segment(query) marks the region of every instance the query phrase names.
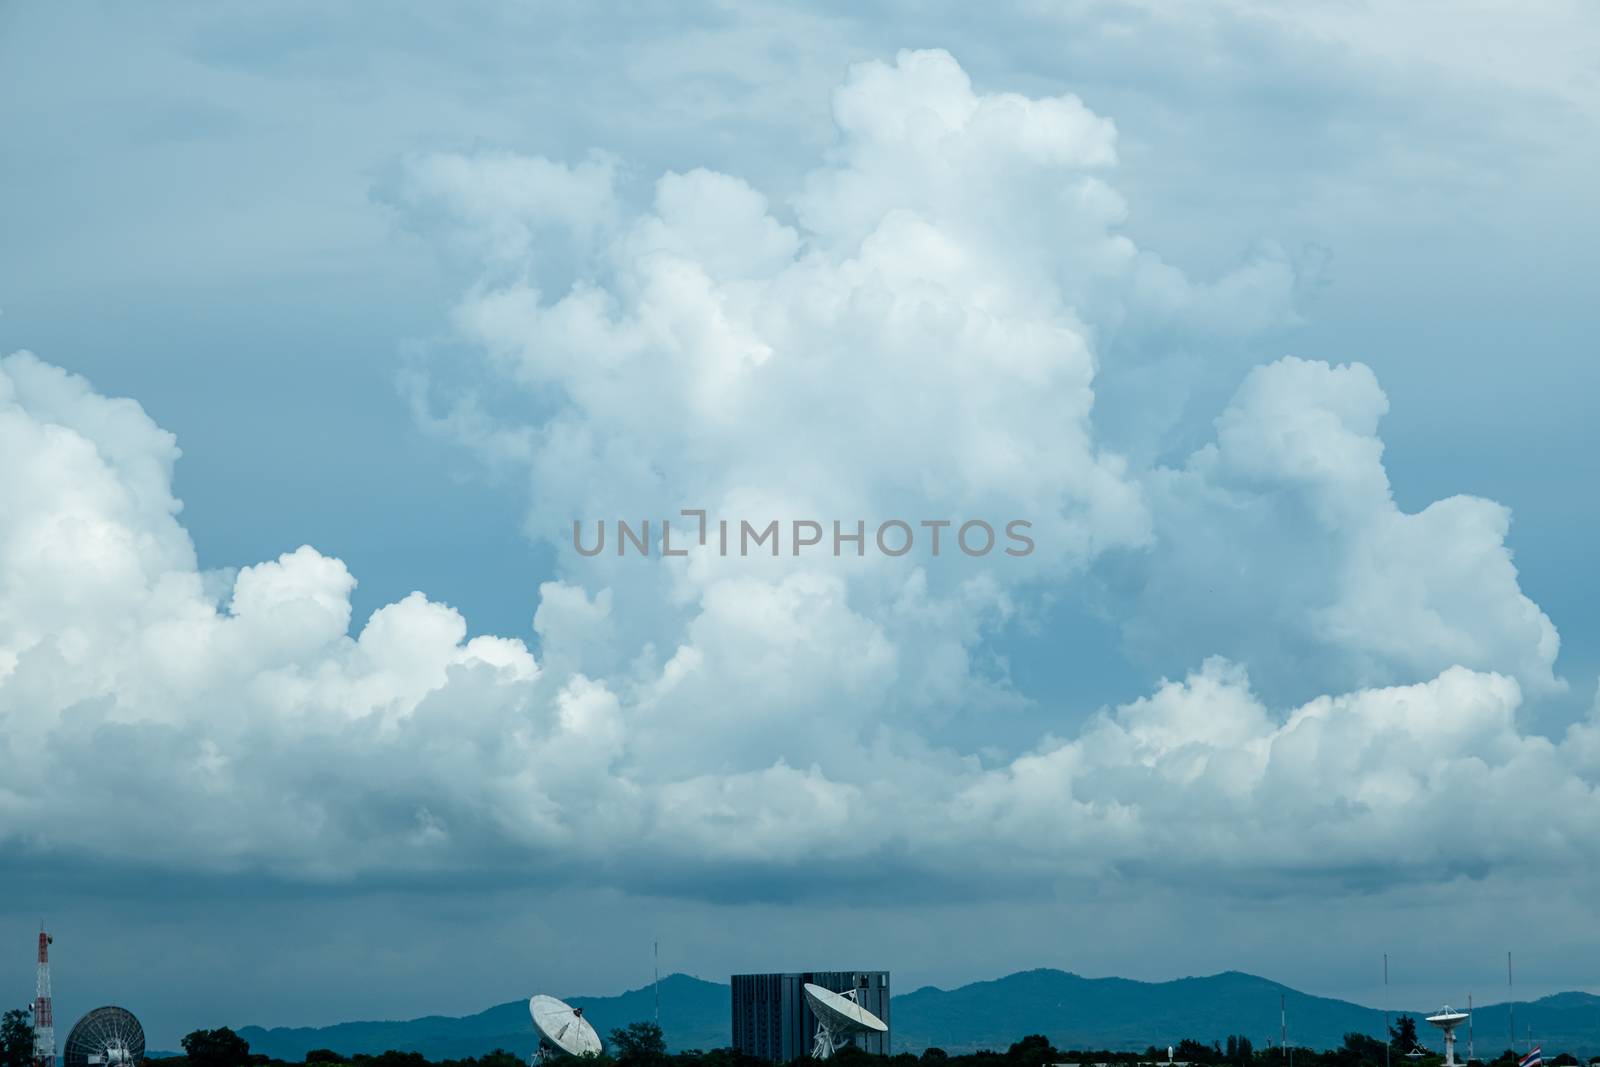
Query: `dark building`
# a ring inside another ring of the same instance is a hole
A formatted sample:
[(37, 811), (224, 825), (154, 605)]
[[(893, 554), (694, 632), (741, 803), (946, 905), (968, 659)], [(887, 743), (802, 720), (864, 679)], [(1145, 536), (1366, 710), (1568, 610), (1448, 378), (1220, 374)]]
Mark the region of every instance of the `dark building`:
[(732, 1046), (741, 1053), (784, 1064), (810, 1052), (817, 1023), (803, 996), (802, 986), (809, 982), (839, 993), (855, 990), (859, 1004), (890, 1026), (888, 1033), (856, 1035), (853, 1042), (868, 1052), (887, 1055), (891, 1047), (890, 984), (888, 971), (823, 971), (794, 973), (733, 975), (730, 980), (732, 1003)]

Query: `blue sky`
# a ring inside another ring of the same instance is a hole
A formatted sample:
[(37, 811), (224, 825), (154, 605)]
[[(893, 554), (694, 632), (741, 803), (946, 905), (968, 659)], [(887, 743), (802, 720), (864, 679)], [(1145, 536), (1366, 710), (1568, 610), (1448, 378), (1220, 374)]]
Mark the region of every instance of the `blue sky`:
[[(44, 911), (61, 931), (61, 998), (129, 1000), (167, 1043), (191, 1026), (468, 1010), (539, 987), (585, 993), (638, 984), (652, 938), (677, 967), (711, 976), (859, 946), (914, 986), (1040, 965), (1151, 978), (1242, 967), (1318, 991), (1361, 996), (1378, 952), (1416, 959), (1415, 993), (1454, 998), (1515, 941), (1534, 989), (1584, 985), (1572, 930), (1593, 929), (1596, 752), (1594, 339), (1596, 80), (1586, 8), (1550, 3), (1536, 15), (1330, 2), (1287, 11), (1241, 2), (1178, 9), (1142, 4), (1021, 5), (976, 18), (961, 8), (391, 6), (8, 7), (0, 16), (2, 121), (0, 337), (8, 381), (0, 715), (7, 718), (0, 830), (24, 893), (0, 908), (19, 945)], [(748, 517), (1028, 514), (1042, 550), (1025, 564), (582, 561), (559, 534), (571, 517), (659, 516), (693, 500)], [(847, 906), (910, 883), (920, 892), (893, 911)], [(957, 921), (987, 933), (927, 946), (925, 930)], [(84, 768), (127, 762), (122, 792)], [(1444, 919), (1476, 933), (1440, 947)], [(1308, 914), (1346, 936), (1306, 937)]]

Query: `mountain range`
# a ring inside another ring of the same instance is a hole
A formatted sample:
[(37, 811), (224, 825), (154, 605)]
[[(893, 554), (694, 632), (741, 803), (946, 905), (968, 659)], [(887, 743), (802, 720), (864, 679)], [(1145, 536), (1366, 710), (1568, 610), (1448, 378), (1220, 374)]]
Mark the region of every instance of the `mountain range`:
[[(1140, 1050), (1172, 1044), (1186, 1037), (1209, 1042), (1239, 1033), (1260, 1047), (1278, 1042), (1281, 997), (1291, 1044), (1322, 1049), (1338, 1045), (1346, 1032), (1382, 1035), (1385, 1019), (1382, 1010), (1304, 993), (1264, 978), (1237, 972), (1159, 982), (1084, 977), (1060, 970), (1037, 969), (946, 990), (926, 986), (891, 998), (890, 1019), (894, 1051), (918, 1052), (933, 1045), (952, 1052), (1005, 1047), (1026, 1034), (1043, 1033), (1060, 1049)], [(419, 1052), (431, 1059), (463, 1058), (502, 1047), (526, 1058), (536, 1044), (523, 999), (465, 1017), (431, 1016), (403, 1021), (351, 1022), (316, 1028), (243, 1028), (238, 1031), (256, 1052), (287, 1060), (301, 1060), (309, 1049), (326, 1048), (346, 1055), (397, 1050)], [(730, 1043), (730, 993), (728, 985), (677, 973), (660, 980), (660, 1022), (672, 1050), (722, 1048)], [(1520, 1050), (1530, 1027), (1549, 1057), (1560, 1050), (1584, 1057), (1600, 1052), (1600, 996), (1571, 991), (1514, 1005)], [(570, 997), (604, 1038), (614, 1028), (655, 1017), (655, 991), (648, 986), (611, 997)], [(1473, 1019), (1477, 1050), (1492, 1057), (1507, 1046), (1507, 1004), (1477, 1007)], [(1420, 1020), (1426, 1011), (1406, 1011), (1417, 1018), (1424, 1044), (1438, 1048), (1438, 1034)]]

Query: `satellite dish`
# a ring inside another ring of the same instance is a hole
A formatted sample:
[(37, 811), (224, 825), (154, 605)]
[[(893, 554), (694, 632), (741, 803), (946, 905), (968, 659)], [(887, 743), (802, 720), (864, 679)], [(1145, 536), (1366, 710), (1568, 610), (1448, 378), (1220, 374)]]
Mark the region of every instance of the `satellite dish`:
[(819, 1060), (829, 1058), (841, 1044), (847, 1042), (857, 1033), (886, 1033), (889, 1026), (859, 1004), (854, 989), (842, 995), (812, 983), (806, 983), (803, 987), (804, 998), (817, 1020), (812, 1057)]
[(531, 1061), (538, 1064), (547, 1058), (598, 1055), (603, 1047), (594, 1027), (585, 1019), (581, 1008), (575, 1008), (554, 997), (542, 994), (533, 996), (528, 1004), (534, 1026), (540, 1037), (539, 1047)]
[(1454, 1055), (1455, 1038), (1454, 1031), (1458, 1025), (1469, 1018), (1469, 1013), (1456, 1011), (1447, 1005), (1439, 1012), (1427, 1017), (1425, 1021), (1443, 1030), (1445, 1049), (1445, 1067), (1458, 1067)]
[(141, 1025), (132, 1013), (120, 1007), (106, 1006), (89, 1011), (74, 1025), (64, 1046), (63, 1067), (135, 1067), (144, 1059), (145, 1039)]

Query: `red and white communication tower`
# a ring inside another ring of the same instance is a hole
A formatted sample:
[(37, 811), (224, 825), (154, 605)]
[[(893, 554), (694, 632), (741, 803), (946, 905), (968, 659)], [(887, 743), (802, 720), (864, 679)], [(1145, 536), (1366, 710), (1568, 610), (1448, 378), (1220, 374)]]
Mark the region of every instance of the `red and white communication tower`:
[(48, 950), (54, 939), (42, 929), (39, 935), (36, 999), (33, 1008), (34, 1046), (34, 1067), (55, 1067), (55, 1046)]

